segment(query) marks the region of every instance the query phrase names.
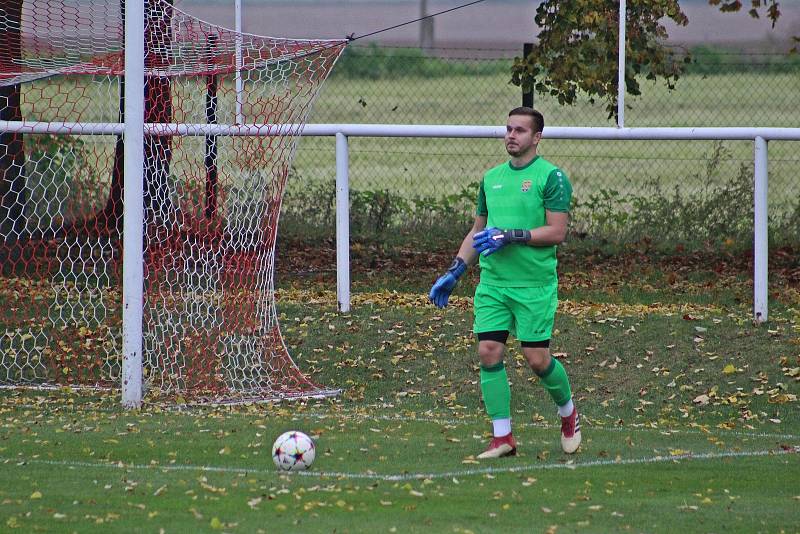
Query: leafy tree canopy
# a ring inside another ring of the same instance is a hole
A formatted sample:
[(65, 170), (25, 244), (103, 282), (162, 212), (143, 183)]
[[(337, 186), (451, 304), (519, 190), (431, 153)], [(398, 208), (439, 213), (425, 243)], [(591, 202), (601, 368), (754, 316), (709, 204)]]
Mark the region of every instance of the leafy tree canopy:
[[(617, 73), (619, 0), (544, 0), (537, 8), (535, 21), (541, 30), (530, 54), (524, 58), (516, 58), (512, 67), (512, 82), (525, 90), (555, 96), (561, 104), (573, 104), (581, 91), (587, 94), (592, 103), (598, 98), (606, 101), (609, 118), (616, 115), (618, 78)], [(627, 94), (639, 95), (641, 91), (637, 77), (653, 80), (663, 80), (671, 90), (692, 58), (687, 51), (677, 51), (664, 45), (669, 33), (660, 21), (668, 18), (678, 25), (685, 26), (689, 20), (676, 0), (627, 0), (625, 85)], [(750, 0), (749, 15), (758, 19), (764, 14), (775, 25), (781, 14), (779, 7), (780, 0)], [(741, 11), (744, 5), (738, 0), (708, 0), (710, 5), (717, 6), (724, 13)], [(795, 43), (800, 42), (800, 38), (794, 37)]]

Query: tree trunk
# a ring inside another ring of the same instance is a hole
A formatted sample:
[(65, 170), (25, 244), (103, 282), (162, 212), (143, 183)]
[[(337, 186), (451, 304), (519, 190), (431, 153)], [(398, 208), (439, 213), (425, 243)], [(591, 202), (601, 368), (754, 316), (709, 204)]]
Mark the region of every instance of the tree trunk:
[[(174, 213), (169, 186), (172, 136), (145, 135), (144, 141), (145, 179), (144, 203), (147, 223), (164, 224)], [(146, 69), (164, 69), (169, 66), (170, 60), (167, 52), (171, 49), (172, 33), (172, 0), (168, 1), (169, 7), (162, 12), (156, 9), (162, 5), (152, 0), (145, 0), (145, 57)], [(173, 110), (171, 94), (171, 82), (168, 76), (146, 76), (145, 83), (145, 123), (171, 123), (173, 119)]]
[[(207, 219), (215, 219), (217, 212), (218, 177), (217, 160), (218, 153), (217, 144), (217, 136), (208, 134), (205, 138), (205, 156), (204, 160), (206, 171), (206, 190), (205, 215)], [(217, 124), (217, 103), (218, 79), (216, 74), (210, 73), (206, 79), (206, 119), (208, 124)], [(216, 40), (214, 35), (209, 35), (208, 51), (209, 57), (213, 57)]]
[[(146, 135), (144, 141), (144, 155), (145, 165), (143, 170), (144, 198), (147, 222), (153, 222), (155, 218), (163, 220), (173, 211), (171, 198), (168, 193), (168, 182), (171, 157), (171, 138)], [(169, 59), (166, 54), (171, 44), (171, 10), (160, 12), (155, 9), (155, 2), (145, 0), (145, 42), (146, 68), (167, 67)], [(120, 233), (122, 229), (124, 205), (124, 144), (122, 136), (117, 136), (115, 148), (111, 187), (105, 207), (96, 217), (99, 228)], [(172, 122), (173, 112), (172, 108), (170, 80), (166, 77), (149, 77), (145, 78), (145, 101), (144, 122)], [(120, 81), (119, 120), (124, 123), (124, 108), (125, 84), (123, 76)], [(125, 20), (124, 0), (119, 0), (123, 25)], [(90, 226), (86, 223), (77, 226)]]
[[(25, 186), (25, 156), (22, 133), (0, 133), (0, 241), (8, 245), (18, 240), (25, 230), (24, 209), (26, 201)], [(2, 84), (4, 75), (19, 71), (21, 63), (21, 17), (23, 0), (0, 0), (0, 9), (5, 15), (5, 31), (0, 34), (0, 73), (0, 84)], [(20, 83), (0, 86), (0, 120), (17, 121), (22, 120), (21, 105), (21, 88)]]

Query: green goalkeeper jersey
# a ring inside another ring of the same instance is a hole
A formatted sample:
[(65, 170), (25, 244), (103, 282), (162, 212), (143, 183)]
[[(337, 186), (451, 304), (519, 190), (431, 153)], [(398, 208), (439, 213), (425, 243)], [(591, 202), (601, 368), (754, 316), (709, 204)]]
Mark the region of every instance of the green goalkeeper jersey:
[[(532, 229), (546, 225), (546, 210), (568, 213), (573, 189), (566, 174), (553, 164), (537, 156), (527, 165), (521, 168), (514, 167), (508, 162), (488, 170), (481, 181), (477, 203), (477, 215), (487, 217), (487, 227), (495, 227), (502, 230), (515, 229)], [(511, 244), (486, 257), (480, 256), (481, 283), (505, 287), (536, 287), (557, 283), (556, 264), (556, 246), (531, 246)]]

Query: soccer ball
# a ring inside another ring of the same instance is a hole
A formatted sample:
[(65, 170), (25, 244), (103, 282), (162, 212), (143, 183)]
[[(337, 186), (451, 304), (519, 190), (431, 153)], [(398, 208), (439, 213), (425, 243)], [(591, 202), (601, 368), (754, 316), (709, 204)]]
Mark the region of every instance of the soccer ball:
[(288, 471), (298, 471), (308, 469), (315, 459), (315, 445), (311, 438), (305, 434), (299, 431), (289, 431), (280, 435), (275, 441), (272, 448), (272, 456), (275, 464), (279, 470)]

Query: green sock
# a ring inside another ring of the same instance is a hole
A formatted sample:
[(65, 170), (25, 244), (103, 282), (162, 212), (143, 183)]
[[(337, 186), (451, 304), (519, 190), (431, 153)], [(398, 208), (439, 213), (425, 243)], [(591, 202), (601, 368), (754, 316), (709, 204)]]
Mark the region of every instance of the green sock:
[(504, 363), (502, 361), (495, 365), (490, 367), (485, 367), (481, 364), (480, 373), (481, 391), (487, 413), (491, 420), (502, 419), (510, 419), (510, 387)]
[(544, 387), (558, 406), (562, 406), (568, 402), (571, 398), (571, 391), (568, 377), (562, 364), (555, 358), (551, 356), (551, 362), (547, 369), (543, 372), (538, 374)]

